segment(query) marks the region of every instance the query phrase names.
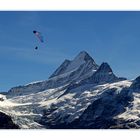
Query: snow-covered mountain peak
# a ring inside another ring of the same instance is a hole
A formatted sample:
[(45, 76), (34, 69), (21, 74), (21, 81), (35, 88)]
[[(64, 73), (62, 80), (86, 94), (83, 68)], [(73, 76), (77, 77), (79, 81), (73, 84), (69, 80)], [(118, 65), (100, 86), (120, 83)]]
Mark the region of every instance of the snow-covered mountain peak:
[[(62, 75), (69, 73), (69, 74), (80, 70), (83, 70), (85, 71), (83, 72), (89, 72), (88, 70), (90, 67), (90, 71), (93, 71), (97, 70), (98, 66), (92, 58), (87, 52), (83, 51), (82, 51), (72, 60), (71, 61), (66, 59), (60, 66), (60, 68), (59, 66), (57, 70), (56, 68), (56, 71), (49, 77), (51, 78)], [(84, 70), (85, 69), (87, 69), (87, 71)]]
[(93, 60), (94, 61), (90, 55), (85, 51), (81, 51), (74, 59), (73, 61), (78, 61), (76, 60), (84, 61)]
[(87, 63), (90, 62), (94, 65), (94, 69), (96, 70), (98, 66), (92, 58), (87, 52), (83, 51), (79, 53), (71, 62), (68, 66), (65, 72), (68, 72), (78, 68), (82, 65)]

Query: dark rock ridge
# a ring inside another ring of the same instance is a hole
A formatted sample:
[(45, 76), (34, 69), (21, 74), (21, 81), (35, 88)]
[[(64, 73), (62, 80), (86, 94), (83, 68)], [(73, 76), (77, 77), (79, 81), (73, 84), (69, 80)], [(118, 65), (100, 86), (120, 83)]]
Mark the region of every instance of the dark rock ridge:
[(126, 78), (121, 78), (116, 76), (113, 72), (111, 68), (108, 63), (102, 63), (95, 73), (94, 73), (89, 77), (83, 80), (81, 80), (80, 84), (79, 82), (80, 86), (82, 84), (88, 83), (97, 84), (95, 85), (99, 84), (110, 83), (120, 81), (126, 80)]
[(140, 76), (136, 78), (133, 82), (131, 86), (131, 89), (135, 92), (140, 92)]
[(97, 83), (101, 83), (104, 82), (102, 83), (109, 82), (113, 82), (118, 80), (120, 79), (116, 76), (114, 74), (111, 68), (108, 63), (102, 63), (101, 65), (95, 73), (91, 76), (92, 82)]
[(13, 122), (10, 116), (7, 115), (1, 112), (0, 113), (0, 129), (20, 129), (18, 128), (20, 127), (13, 123)]

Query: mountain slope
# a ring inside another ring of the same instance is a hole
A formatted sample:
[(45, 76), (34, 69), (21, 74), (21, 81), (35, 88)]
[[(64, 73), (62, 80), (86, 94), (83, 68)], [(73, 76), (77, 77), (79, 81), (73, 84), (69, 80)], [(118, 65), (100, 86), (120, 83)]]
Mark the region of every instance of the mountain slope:
[(0, 101), (0, 111), (4, 112), (10, 116), (15, 124), (16, 124), (21, 128), (43, 129), (46, 128), (82, 128), (86, 129), (103, 128), (105, 129), (110, 128), (139, 128), (140, 124), (139, 116), (140, 116), (139, 110), (140, 96), (139, 97), (140, 89), (140, 76), (133, 81), (126, 80), (126, 78), (120, 78), (115, 75), (109, 64), (104, 62), (99, 67), (90, 55), (86, 52), (82, 51), (72, 60), (65, 60), (46, 81), (35, 82), (22, 86), (15, 87), (9, 90), (7, 94), (2, 96), (3, 100)]
[[(54, 109), (56, 110), (51, 110), (51, 106), (47, 111), (46, 109), (46, 114), (44, 114), (41, 120), (41, 124), (45, 125), (50, 128), (96, 128), (89, 126), (89, 127), (82, 125), (81, 121), (80, 121), (83, 115), (84, 120), (82, 119), (83, 124), (88, 125), (87, 118), (84, 116), (91, 117), (88, 122), (90, 123), (94, 120), (96, 123), (96, 120), (93, 119), (97, 117), (97, 113), (99, 117), (106, 117), (101, 113), (105, 111), (105, 109), (109, 112), (108, 108), (112, 106), (114, 106), (114, 110), (115, 108), (117, 113), (118, 110), (118, 114), (121, 110), (125, 111), (123, 104), (124, 103), (120, 103), (120, 106), (122, 106), (122, 109), (119, 109), (119, 105), (118, 102), (120, 102), (123, 92), (121, 94), (120, 91), (130, 86), (132, 82), (126, 81), (123, 81), (119, 82), (115, 82), (117, 83), (99, 85), (95, 86), (94, 84), (86, 84), (85, 86), (81, 86), (75, 87), (70, 90), (64, 95), (60, 98), (59, 98), (57, 102), (53, 104)], [(93, 108), (90, 109), (90, 106), (94, 106), (96, 110), (95, 117), (92, 114)], [(79, 122), (80, 125), (75, 125)], [(123, 97), (126, 98), (128, 97)], [(124, 101), (125, 103), (125, 98)], [(109, 115), (111, 114), (106, 114)]]

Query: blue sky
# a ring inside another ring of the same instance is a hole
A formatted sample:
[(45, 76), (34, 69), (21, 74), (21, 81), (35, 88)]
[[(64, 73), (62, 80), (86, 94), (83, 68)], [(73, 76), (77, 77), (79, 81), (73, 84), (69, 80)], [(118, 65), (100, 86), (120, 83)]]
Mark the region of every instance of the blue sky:
[[(0, 64), (0, 91), (5, 91), (9, 90), (13, 86), (23, 85), (33, 81), (46, 80), (65, 59), (73, 59), (80, 51), (84, 50), (88, 52), (94, 59), (99, 66), (103, 62), (108, 62), (116, 75), (121, 76), (127, 77), (129, 79), (133, 79), (140, 75), (140, 62), (139, 64), (140, 56), (140, 12), (80, 12), (71, 12), (56, 12), (58, 11), (52, 12), (47, 11), (45, 12), (38, 12), (34, 11), (26, 12), (11, 11), (7, 12), (1, 11), (0, 14)], [(43, 34), (45, 42), (42, 45), (32, 33), (33, 29), (39, 31)], [(36, 51), (34, 46), (39, 46), (39, 49)]]

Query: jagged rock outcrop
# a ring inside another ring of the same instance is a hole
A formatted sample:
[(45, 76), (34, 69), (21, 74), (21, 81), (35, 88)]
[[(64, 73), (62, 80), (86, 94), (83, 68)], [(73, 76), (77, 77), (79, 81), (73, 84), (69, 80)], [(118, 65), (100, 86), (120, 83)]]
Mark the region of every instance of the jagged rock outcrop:
[(0, 113), (0, 129), (19, 129), (19, 126), (13, 123), (13, 122), (10, 116), (7, 115), (1, 112)]
[(118, 80), (120, 79), (116, 76), (114, 74), (111, 68), (108, 64), (109, 63), (102, 63), (101, 65), (95, 73), (91, 76), (92, 82), (96, 83), (100, 83), (113, 82)]
[(140, 76), (136, 78), (133, 82), (131, 86), (131, 89), (135, 92), (140, 92)]

